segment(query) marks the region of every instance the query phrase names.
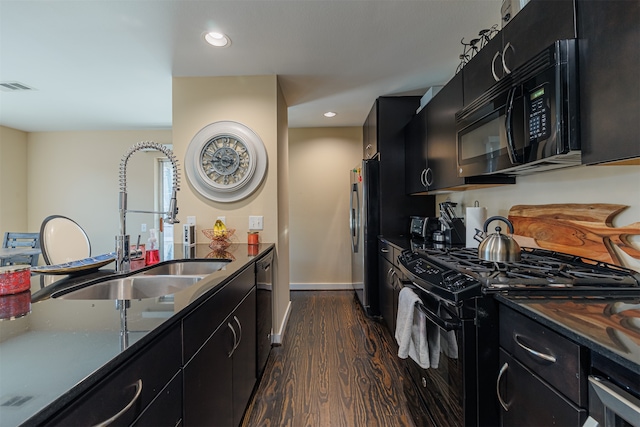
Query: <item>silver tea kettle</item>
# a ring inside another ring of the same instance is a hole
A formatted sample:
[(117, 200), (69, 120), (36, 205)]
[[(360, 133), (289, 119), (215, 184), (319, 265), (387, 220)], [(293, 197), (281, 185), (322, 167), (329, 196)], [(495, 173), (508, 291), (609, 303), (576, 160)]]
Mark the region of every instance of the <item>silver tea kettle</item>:
[[(495, 228), (496, 233), (488, 234), (488, 227), (491, 222), (495, 220), (501, 221), (507, 224), (511, 235), (513, 235), (514, 231), (513, 225), (507, 218), (500, 216), (492, 216), (486, 220), (483, 227), (484, 231), (484, 238), (480, 243), (478, 247), (478, 257), (483, 260), (495, 262), (510, 262), (519, 261), (521, 257), (521, 250), (517, 242), (510, 235), (502, 234), (500, 225)], [(476, 240), (480, 235), (480, 231), (476, 235)]]

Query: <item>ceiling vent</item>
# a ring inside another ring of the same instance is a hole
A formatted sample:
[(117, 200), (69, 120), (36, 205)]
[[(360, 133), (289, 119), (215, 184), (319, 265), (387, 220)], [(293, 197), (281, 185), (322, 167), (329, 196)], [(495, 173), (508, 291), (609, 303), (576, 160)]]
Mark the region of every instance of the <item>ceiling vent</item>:
[(0, 82), (0, 91), (6, 92), (27, 91), (35, 90), (34, 88), (30, 87), (19, 82)]

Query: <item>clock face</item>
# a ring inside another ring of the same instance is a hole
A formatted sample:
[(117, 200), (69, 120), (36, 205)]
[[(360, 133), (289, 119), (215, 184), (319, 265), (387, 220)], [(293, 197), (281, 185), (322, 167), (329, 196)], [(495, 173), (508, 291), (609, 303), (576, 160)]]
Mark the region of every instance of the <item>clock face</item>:
[(237, 122), (225, 121), (210, 124), (201, 129), (193, 138), (187, 149), (185, 160), (185, 169), (187, 177), (195, 190), (202, 195), (211, 200), (223, 202), (232, 202), (246, 197), (256, 190), (265, 176), (267, 164), (267, 154), (264, 145), (259, 137), (251, 129)]
[(200, 158), (200, 164), (205, 175), (213, 182), (221, 186), (225, 186), (236, 185), (246, 178), (250, 170), (250, 166), (251, 160), (249, 151), (245, 143), (237, 138), (230, 136), (218, 136), (206, 143), (202, 151)]

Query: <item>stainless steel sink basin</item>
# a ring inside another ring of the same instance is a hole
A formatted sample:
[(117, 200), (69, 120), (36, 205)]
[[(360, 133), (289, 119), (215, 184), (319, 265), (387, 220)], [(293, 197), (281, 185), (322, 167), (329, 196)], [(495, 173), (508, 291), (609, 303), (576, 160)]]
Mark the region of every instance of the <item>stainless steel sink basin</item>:
[(104, 299), (121, 300), (133, 300), (138, 299), (153, 298), (176, 293), (192, 285), (201, 280), (203, 276), (148, 276), (136, 275), (131, 277), (116, 278), (85, 287), (62, 295), (53, 295), (54, 298), (65, 299), (88, 300), (100, 300)]
[(218, 271), (224, 268), (228, 263), (228, 261), (177, 261), (160, 264), (148, 270), (144, 271), (135, 276), (166, 275), (190, 276), (194, 275), (199, 276), (204, 276)]
[(173, 294), (182, 290), (194, 284), (206, 276), (222, 269), (226, 266), (227, 262), (223, 261), (179, 261), (159, 264), (151, 269), (126, 277), (106, 277), (104, 281), (62, 294), (62, 292), (52, 294), (52, 298), (84, 300), (101, 300), (105, 299), (118, 300), (130, 300), (152, 298)]

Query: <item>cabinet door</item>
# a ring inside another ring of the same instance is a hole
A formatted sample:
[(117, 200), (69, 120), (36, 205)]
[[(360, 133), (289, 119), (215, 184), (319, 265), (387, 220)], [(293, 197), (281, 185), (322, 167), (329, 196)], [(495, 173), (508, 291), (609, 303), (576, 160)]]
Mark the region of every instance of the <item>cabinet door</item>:
[(462, 108), (463, 99), (462, 74), (458, 72), (426, 106), (427, 128), (427, 143), (428, 163), (433, 175), (433, 184), (428, 189), (434, 190), (457, 186), (464, 183), (464, 179), (457, 176), (457, 151), (455, 113)]
[(501, 349), (500, 354), (500, 362), (501, 370), (498, 379), (498, 386), (499, 396), (502, 400), (501, 409), (501, 426), (517, 426), (521, 427), (532, 426), (582, 426), (586, 418), (586, 411), (577, 407), (567, 399), (548, 385)]
[(128, 360), (120, 367), (80, 397), (77, 401), (73, 402), (58, 415), (45, 424), (49, 426), (77, 426), (98, 425), (116, 416), (109, 425), (129, 425), (142, 413), (180, 369), (181, 361), (180, 328), (176, 326), (164, 332), (163, 336), (155, 340)]
[(380, 297), (380, 312), (384, 322), (393, 336), (395, 329), (394, 306), (394, 291), (392, 286), (393, 282), (391, 278), (394, 271), (394, 267), (382, 254), (379, 258), (379, 269)]
[(370, 159), (378, 152), (377, 135), (377, 100), (372, 107), (365, 121), (363, 128), (363, 159)]
[(236, 347), (232, 354), (233, 364), (233, 425), (238, 426), (242, 419), (243, 414), (251, 396), (256, 380), (256, 291), (254, 288), (238, 307), (231, 317), (230, 321), (234, 326), (238, 335)]
[(508, 70), (513, 70), (556, 41), (555, 40), (576, 38), (576, 29), (574, 7), (574, 0), (532, 0), (502, 29), (503, 59)]
[(493, 85), (496, 81), (504, 76), (501, 53), (503, 47), (501, 31), (491, 39), (462, 69), (464, 92), (464, 106), (468, 105)]
[(133, 426), (175, 427), (181, 423), (183, 406), (182, 393), (182, 374), (180, 371), (158, 396), (132, 425)]
[(637, 115), (640, 110), (640, 82), (638, 78), (640, 67), (640, 51), (638, 42), (640, 38), (640, 1), (624, 1), (580, 0), (578, 4), (580, 91), (580, 103), (582, 158), (583, 164), (593, 164), (640, 157), (640, 122)]
[(233, 321), (230, 315), (183, 369), (184, 381), (184, 426), (220, 426), (229, 427), (234, 426), (231, 398), (232, 394), (232, 360), (231, 355), (234, 345)]
[(427, 160), (426, 110), (423, 108), (419, 113), (415, 115), (405, 129), (405, 189), (407, 194), (414, 194), (427, 191), (427, 178)]

